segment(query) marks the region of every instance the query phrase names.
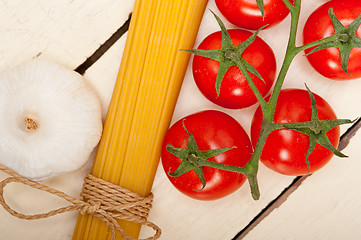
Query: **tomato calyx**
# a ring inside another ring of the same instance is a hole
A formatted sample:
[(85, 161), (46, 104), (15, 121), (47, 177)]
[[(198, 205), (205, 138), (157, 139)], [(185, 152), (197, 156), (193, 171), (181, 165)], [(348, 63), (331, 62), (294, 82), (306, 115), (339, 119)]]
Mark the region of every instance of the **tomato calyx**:
[(337, 18), (332, 8), (331, 7), (328, 11), (329, 16), (332, 22), (333, 26), (335, 30), (334, 37), (332, 41), (323, 43), (319, 45), (310, 51), (307, 55), (323, 49), (334, 47), (339, 48), (340, 54), (341, 67), (345, 73), (349, 74), (347, 70), (348, 63), (350, 54), (352, 48), (361, 48), (361, 38), (356, 35), (357, 30), (361, 23), (361, 14), (347, 27), (343, 26), (341, 22)]
[[(202, 188), (196, 191), (201, 191), (206, 186), (206, 182), (203, 171), (203, 166), (207, 166), (207, 163), (212, 163), (206, 159), (208, 159), (223, 153), (231, 149), (235, 148), (234, 146), (226, 148), (215, 149), (211, 150), (200, 150), (196, 142), (194, 135), (188, 131), (183, 120), (183, 126), (186, 132), (189, 136), (187, 148), (177, 148), (170, 144), (167, 144), (166, 148), (168, 152), (169, 152), (181, 160), (181, 164), (178, 167), (174, 172), (168, 172), (169, 175), (173, 177), (178, 177), (192, 170), (196, 173), (202, 183)], [(216, 162), (212, 164), (217, 164)], [(217, 165), (222, 165), (221, 163)]]
[(342, 153), (333, 146), (326, 134), (330, 130), (335, 127), (340, 125), (353, 123), (354, 121), (347, 119), (336, 119), (320, 120), (319, 118), (314, 95), (306, 85), (307, 90), (310, 96), (311, 104), (311, 120), (307, 122), (285, 123), (274, 123), (281, 129), (289, 129), (297, 131), (309, 136), (309, 147), (306, 153), (306, 158), (305, 160), (307, 164), (309, 172), (310, 170), (310, 164), (308, 158), (312, 152), (315, 148), (316, 144), (319, 144), (329, 150), (334, 154), (339, 157), (348, 157)]
[[(264, 13), (264, 0), (256, 0), (257, 5), (260, 11), (263, 18), (263, 19), (265, 18)], [(286, 5), (289, 9), (290, 10), (294, 9), (293, 8), (292, 4), (288, 1), (283, 0)]]
[[(219, 69), (216, 78), (215, 86), (217, 97), (220, 95), (222, 81), (228, 69), (232, 66), (238, 66), (253, 91), (259, 92), (257, 88), (253, 82), (249, 74), (250, 73), (261, 79), (265, 84), (264, 80), (260, 74), (254, 67), (241, 57), (246, 48), (252, 44), (256, 38), (259, 31), (265, 27), (265, 26), (259, 29), (251, 35), (248, 39), (236, 46), (233, 45), (232, 40), (225, 26), (219, 17), (213, 12), (212, 12), (218, 23), (221, 29), (222, 35), (221, 45), (221, 49), (207, 50), (198, 49), (194, 49), (184, 50), (196, 55), (204, 57), (220, 62)], [(260, 94), (256, 94), (257, 98), (262, 98), (262, 95)]]
[(225, 55), (226, 58), (232, 61), (233, 61), (233, 60), (237, 54), (237, 52), (233, 50), (227, 50), (224, 55)]

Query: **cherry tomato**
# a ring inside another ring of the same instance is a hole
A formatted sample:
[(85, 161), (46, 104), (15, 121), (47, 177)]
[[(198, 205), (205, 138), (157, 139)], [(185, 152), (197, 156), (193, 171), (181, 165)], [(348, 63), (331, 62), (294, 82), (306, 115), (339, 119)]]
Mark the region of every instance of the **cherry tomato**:
[(167, 145), (170, 144), (177, 148), (187, 148), (189, 141), (189, 136), (182, 124), (184, 124), (189, 133), (193, 134), (198, 147), (201, 151), (224, 148), (235, 147), (225, 152), (208, 159), (210, 161), (240, 167), (244, 166), (250, 159), (252, 152), (252, 146), (248, 136), (240, 124), (230, 116), (220, 111), (208, 110), (189, 115), (173, 124), (167, 133), (164, 140), (161, 153), (161, 157), (163, 168), (172, 184), (181, 192), (186, 195), (195, 199), (204, 200), (214, 200), (226, 196), (240, 188), (247, 178), (242, 174), (218, 169), (209, 167), (202, 167), (206, 183), (206, 187), (202, 189), (203, 184), (200, 179), (193, 170), (190, 171), (178, 177), (172, 177), (167, 173), (173, 172), (180, 166), (181, 160), (167, 150)]
[[(275, 130), (269, 135), (267, 139), (261, 155), (261, 161), (264, 165), (273, 170), (282, 174), (289, 175), (303, 175), (308, 174), (309, 170), (305, 160), (307, 151), (309, 146), (309, 137), (302, 133), (292, 130), (282, 129), (280, 130)], [(276, 107), (274, 122), (278, 123), (297, 122), (303, 122), (310, 121), (312, 109), (309, 93), (306, 90), (294, 89), (281, 90)], [(311, 173), (321, 168), (332, 158), (333, 154), (331, 151), (318, 144), (308, 158), (310, 165), (310, 173)], [(328, 103), (318, 95), (314, 94), (319, 117), (319, 120), (336, 119), (336, 115)], [(258, 108), (253, 118), (251, 129), (251, 135), (252, 143), (255, 144), (258, 138), (260, 131), (263, 116), (260, 108)], [(333, 146), (336, 148), (339, 142), (340, 134), (339, 127), (335, 127), (326, 133)]]
[[(361, 14), (361, 1), (357, 0), (333, 0), (323, 4), (311, 14), (307, 20), (303, 30), (303, 40), (305, 44), (328, 37), (334, 34), (335, 30), (328, 14), (329, 8), (332, 8), (336, 16), (342, 24), (346, 27)], [(308, 55), (307, 58), (314, 69), (324, 76), (331, 79), (339, 80), (352, 79), (361, 77), (361, 48), (352, 48), (348, 64), (348, 70), (349, 74), (345, 73), (341, 67), (340, 60), (340, 53), (339, 49), (334, 47), (321, 50)], [(359, 27), (356, 34), (357, 36), (361, 37), (361, 28)], [(306, 53), (307, 53), (311, 50), (309, 49)]]
[[(256, 30), (268, 24), (267, 28), (273, 26), (280, 22), (289, 14), (289, 10), (282, 0), (264, 0), (264, 20), (257, 4), (256, 0), (215, 0), (216, 4), (219, 10), (225, 17), (229, 22), (239, 27), (251, 30)], [(293, 4), (293, 0), (289, 1)]]
[[(214, 103), (223, 107), (233, 109), (238, 109), (248, 107), (256, 103), (257, 101), (256, 97), (249, 86), (244, 76), (237, 66), (231, 66), (223, 77), (219, 96), (217, 96), (215, 85), (220, 62), (211, 59), (196, 55), (194, 56), (192, 68), (195, 81), (202, 94), (208, 99)], [(269, 91), (274, 81), (276, 72), (276, 62), (274, 54), (271, 48), (260, 37), (256, 37), (255, 41), (249, 46), (245, 50), (241, 56), (259, 72), (265, 82), (254, 75), (250, 74), (253, 81), (256, 85), (260, 92), (264, 95)], [(198, 49), (209, 50), (221, 48), (221, 40), (222, 36), (220, 31), (211, 34), (206, 37), (199, 46)], [(233, 29), (228, 31), (234, 45), (236, 46), (250, 37), (253, 34), (244, 30)]]

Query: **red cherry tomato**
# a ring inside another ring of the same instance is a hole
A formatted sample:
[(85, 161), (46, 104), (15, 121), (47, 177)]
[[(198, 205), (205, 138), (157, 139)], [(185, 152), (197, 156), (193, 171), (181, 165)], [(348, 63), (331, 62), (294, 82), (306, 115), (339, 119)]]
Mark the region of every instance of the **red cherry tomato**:
[(203, 190), (201, 181), (194, 171), (192, 170), (178, 177), (172, 177), (167, 174), (173, 172), (179, 167), (181, 160), (177, 157), (169, 152), (166, 147), (170, 144), (177, 148), (187, 148), (189, 140), (189, 136), (183, 126), (183, 122), (189, 133), (193, 134), (199, 150), (210, 150), (230, 147), (234, 146), (236, 147), (225, 152), (208, 159), (210, 161), (240, 167), (244, 166), (250, 159), (252, 152), (252, 148), (250, 140), (248, 136), (240, 124), (230, 116), (222, 112), (218, 111), (209, 110), (190, 115), (180, 120), (171, 126), (165, 137), (162, 148), (161, 157), (163, 168), (172, 184), (181, 192), (190, 197), (201, 200), (213, 200), (221, 198), (239, 189), (246, 179), (243, 174), (207, 167), (202, 167), (206, 182), (206, 186)]
[[(289, 14), (289, 10), (284, 3), (283, 0), (264, 0), (264, 20), (257, 4), (256, 0), (215, 0), (216, 4), (221, 13), (222, 13), (229, 22), (239, 27), (251, 30), (256, 30), (268, 24), (267, 28), (273, 26), (280, 22)], [(293, 0), (289, 1), (293, 4)]]
[[(328, 14), (329, 8), (332, 8), (336, 16), (345, 27), (346, 27), (361, 14), (361, 1), (357, 0), (333, 0), (323, 4), (309, 16), (303, 30), (303, 40), (305, 44), (328, 37), (334, 34), (335, 30)], [(315, 70), (324, 76), (331, 79), (339, 80), (352, 79), (361, 77), (361, 48), (352, 48), (348, 64), (348, 70), (349, 74), (345, 73), (341, 67), (340, 60), (340, 54), (339, 49), (334, 47), (321, 50), (306, 56), (308, 60)], [(361, 27), (359, 27), (356, 34), (357, 36), (361, 37)], [(309, 49), (306, 53), (307, 53), (311, 50)]]
[[(273, 131), (267, 139), (261, 155), (261, 161), (264, 165), (273, 170), (282, 174), (289, 175), (303, 175), (308, 173), (308, 167), (305, 160), (306, 155), (309, 145), (309, 137), (306, 135), (293, 130), (282, 129)], [(281, 90), (277, 104), (274, 118), (274, 122), (278, 123), (297, 122), (303, 122), (310, 121), (312, 109), (309, 93), (306, 90), (294, 89)], [(317, 144), (315, 148), (308, 159), (310, 163), (310, 171), (311, 173), (321, 168), (332, 158), (333, 154), (331, 151)], [(318, 95), (314, 94), (319, 117), (319, 120), (336, 119), (336, 115), (328, 103)], [(251, 135), (252, 143), (255, 144), (259, 135), (263, 117), (261, 109), (257, 108), (252, 122), (251, 131)], [(340, 134), (339, 127), (335, 127), (326, 133), (333, 146), (336, 148), (339, 142)]]
[[(216, 104), (226, 108), (237, 109), (248, 107), (256, 103), (257, 99), (239, 68), (235, 66), (231, 66), (223, 77), (219, 96), (217, 97), (216, 87), (215, 89), (216, 78), (220, 63), (211, 59), (195, 55), (193, 61), (193, 76), (198, 87), (204, 96), (211, 101)], [(276, 61), (272, 50), (260, 37), (256, 37), (255, 41), (245, 50), (241, 56), (258, 71), (263, 78), (265, 83), (260, 79), (254, 75), (250, 74), (253, 81), (259, 90), (263, 95), (267, 94), (271, 87), (274, 81), (276, 72)], [(197, 49), (209, 50), (221, 48), (221, 31), (210, 34), (205, 38)], [(244, 30), (233, 29), (228, 31), (234, 45), (236, 46), (250, 37), (253, 34)]]

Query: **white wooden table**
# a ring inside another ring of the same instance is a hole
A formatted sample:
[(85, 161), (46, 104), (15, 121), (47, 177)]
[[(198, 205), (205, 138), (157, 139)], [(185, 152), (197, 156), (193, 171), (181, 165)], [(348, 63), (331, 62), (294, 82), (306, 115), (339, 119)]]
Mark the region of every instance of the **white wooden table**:
[[(211, 202), (196, 201), (181, 194), (171, 185), (160, 166), (157, 173), (153, 188), (155, 199), (149, 220), (160, 226), (163, 232), (161, 239), (214, 240), (247, 239), (361, 239), (361, 207), (359, 182), (361, 181), (361, 151), (358, 145), (361, 143), (361, 134), (356, 133), (343, 152), (351, 157), (344, 159), (335, 158), (323, 169), (305, 179), (280, 175), (260, 166), (259, 181), (261, 192), (261, 199), (255, 202), (251, 197), (247, 183), (239, 190), (226, 198)], [(122, 26), (126, 23), (134, 5), (134, 0), (107, 0), (99, 1), (77, 0), (1, 0), (0, 5), (0, 71), (6, 70), (22, 62), (35, 57), (48, 58), (69, 68), (82, 72), (87, 81), (95, 88), (103, 104), (103, 116), (105, 116), (112, 92), (126, 37), (126, 33), (119, 38)], [(342, 82), (327, 80), (314, 71), (303, 56), (299, 55), (291, 66), (284, 87), (304, 88), (304, 83), (330, 103), (340, 118), (355, 118), (361, 115), (361, 108), (358, 104), (361, 100), (361, 80)], [(16, 219), (0, 208), (0, 239), (13, 240), (23, 239), (32, 240), (66, 240), (71, 239), (77, 217), (77, 212), (67, 213), (46, 219), (30, 221)], [(200, 110), (215, 109), (224, 111), (233, 116), (249, 131), (251, 118), (255, 107), (237, 111), (222, 109), (207, 101), (200, 93), (194, 83), (190, 69), (188, 69), (174, 115), (173, 122), (182, 117)], [(35, 190), (17, 184), (7, 187), (6, 198), (17, 211), (30, 214), (43, 212), (67, 205), (64, 201)], [(91, 160), (79, 171), (44, 182), (48, 185), (79, 199), (84, 176), (90, 171)], [(290, 16), (285, 21), (273, 28), (261, 32), (260, 36), (274, 49), (279, 67), (284, 53), (287, 40)], [(196, 47), (206, 35), (219, 29), (211, 13), (206, 11), (198, 36)], [(309, 13), (325, 1), (303, 0), (300, 24), (300, 31)], [(215, 5), (214, 0), (210, 0), (207, 8), (220, 14)], [(152, 231), (145, 228), (141, 233), (142, 238), (152, 235)], [(350, 126), (341, 126), (343, 134)], [(7, 174), (0, 173), (1, 181)], [(99, 57), (99, 47), (104, 54)], [(115, 39), (115, 44), (109, 44)]]

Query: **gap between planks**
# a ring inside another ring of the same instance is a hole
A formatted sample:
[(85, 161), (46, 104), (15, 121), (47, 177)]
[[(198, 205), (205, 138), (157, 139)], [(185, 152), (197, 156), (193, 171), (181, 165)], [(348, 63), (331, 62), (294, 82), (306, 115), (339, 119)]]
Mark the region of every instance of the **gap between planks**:
[(73, 71), (75, 71), (82, 75), (99, 59), (121, 38), (124, 34), (128, 31), (131, 18), (131, 12), (126, 22), (107, 40), (89, 57), (80, 65)]
[[(281, 206), (294, 191), (301, 185), (304, 180), (312, 175), (311, 173), (310, 175), (300, 176), (296, 177), (292, 183), (286, 188), (257, 215), (251, 220), (249, 224), (238, 233), (232, 240), (241, 240), (254, 228), (264, 219), (275, 209)], [(131, 18), (131, 13), (129, 17), (125, 23), (107, 40), (89, 57), (80, 65), (74, 70), (82, 75), (99, 59), (110, 49), (112, 45), (116, 42), (128, 31)], [(349, 143), (351, 139), (361, 127), (361, 117), (342, 135), (340, 141), (339, 145), (338, 150), (342, 151)]]
[[(287, 187), (272, 201), (257, 215), (251, 220), (249, 224), (238, 233), (232, 240), (241, 240), (264, 219), (275, 209), (281, 206), (287, 199), (302, 183), (305, 179), (312, 176), (312, 174), (308, 175), (296, 177), (292, 183)], [(341, 136), (339, 145), (337, 150), (341, 151), (346, 148), (352, 138), (361, 127), (361, 118), (354, 122), (352, 126)]]

